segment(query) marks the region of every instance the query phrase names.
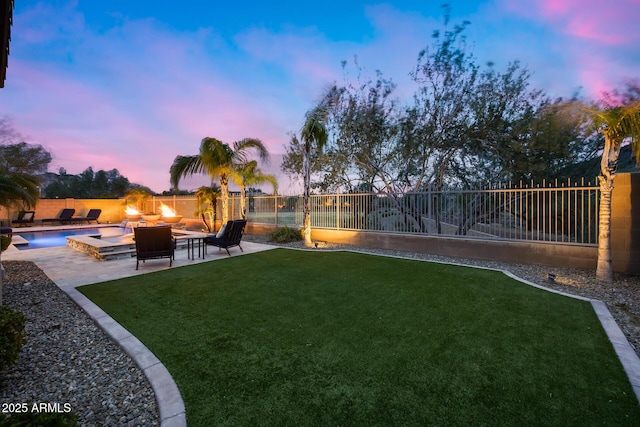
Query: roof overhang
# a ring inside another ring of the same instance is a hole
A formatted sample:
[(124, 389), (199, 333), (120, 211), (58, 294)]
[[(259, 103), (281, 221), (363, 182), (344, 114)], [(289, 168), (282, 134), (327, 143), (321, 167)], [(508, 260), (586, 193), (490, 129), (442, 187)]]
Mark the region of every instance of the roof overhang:
[(11, 33), (12, 17), (14, 2), (14, 0), (0, 0), (0, 88), (3, 88), (6, 77), (6, 72), (8, 64), (9, 46)]

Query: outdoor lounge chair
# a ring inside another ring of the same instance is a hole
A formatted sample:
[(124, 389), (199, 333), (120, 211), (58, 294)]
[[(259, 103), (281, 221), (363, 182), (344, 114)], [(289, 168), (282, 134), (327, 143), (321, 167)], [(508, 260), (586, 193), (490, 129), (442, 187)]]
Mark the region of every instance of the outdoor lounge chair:
[(222, 233), (215, 236), (208, 236), (203, 239), (204, 243), (209, 245), (216, 246), (220, 249), (224, 248), (230, 257), (229, 247), (238, 246), (243, 253), (243, 250), (240, 244), (247, 221), (245, 220), (232, 220), (227, 222)]
[(21, 227), (26, 224), (32, 224), (34, 221), (35, 211), (19, 211), (18, 217), (14, 220), (12, 220), (12, 224), (17, 224)]
[(72, 222), (85, 222), (89, 223), (92, 221), (96, 221), (96, 223), (98, 223), (98, 219), (101, 213), (101, 209), (90, 209), (86, 216), (87, 217), (74, 217), (72, 218)]
[(72, 218), (74, 213), (75, 213), (75, 209), (71, 208), (63, 208), (56, 218), (53, 218), (43, 219), (42, 222), (51, 222), (70, 223), (72, 222)]
[(170, 258), (170, 268), (175, 255), (174, 252), (176, 243), (171, 233), (171, 227), (167, 226), (159, 226), (155, 227), (134, 227), (134, 236), (136, 248), (136, 270), (138, 270), (140, 260), (144, 261), (148, 259)]

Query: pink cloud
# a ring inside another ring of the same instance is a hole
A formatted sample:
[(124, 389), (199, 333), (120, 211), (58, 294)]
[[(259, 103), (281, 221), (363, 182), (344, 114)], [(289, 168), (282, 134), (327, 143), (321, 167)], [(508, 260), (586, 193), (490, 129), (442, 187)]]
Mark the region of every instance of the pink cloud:
[(636, 0), (617, 0), (613, 2), (607, 2), (599, 0), (550, 0), (513, 2), (508, 0), (499, 0), (500, 7), (516, 12), (521, 15), (533, 18), (557, 27), (559, 31), (577, 38), (592, 40), (607, 45), (615, 45), (637, 43), (640, 33), (637, 23), (640, 12), (640, 2)]
[[(582, 94), (597, 99), (603, 91), (608, 91), (620, 86), (625, 79), (637, 76), (638, 64), (637, 46), (640, 39), (640, 29), (637, 24), (637, 18), (640, 14), (640, 0), (617, 0), (609, 3), (596, 0), (528, 0), (516, 2), (505, 0), (496, 0), (493, 12), (502, 11), (500, 15), (503, 20), (530, 27), (538, 34), (537, 39), (531, 40), (535, 47), (528, 56), (538, 57), (534, 71), (545, 78), (553, 86), (555, 81), (568, 87), (582, 87)], [(500, 43), (509, 45), (510, 41)], [(564, 92), (564, 96), (572, 94)]]

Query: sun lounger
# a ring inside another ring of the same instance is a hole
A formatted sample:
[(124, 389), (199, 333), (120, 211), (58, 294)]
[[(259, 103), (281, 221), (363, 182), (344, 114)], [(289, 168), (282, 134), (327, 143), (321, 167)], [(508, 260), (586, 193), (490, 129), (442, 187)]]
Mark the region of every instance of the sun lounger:
[(53, 218), (43, 219), (42, 222), (54, 222), (67, 223), (71, 223), (72, 221), (73, 214), (75, 213), (75, 209), (69, 208), (63, 208), (56, 218)]
[(101, 209), (90, 209), (86, 216), (87, 217), (74, 217), (72, 218), (72, 222), (85, 222), (89, 223), (92, 221), (96, 221), (94, 222), (98, 223), (98, 219), (101, 213)]
[(14, 220), (12, 220), (12, 224), (17, 224), (21, 227), (27, 224), (32, 224), (34, 221), (35, 211), (20, 211), (17, 218)]

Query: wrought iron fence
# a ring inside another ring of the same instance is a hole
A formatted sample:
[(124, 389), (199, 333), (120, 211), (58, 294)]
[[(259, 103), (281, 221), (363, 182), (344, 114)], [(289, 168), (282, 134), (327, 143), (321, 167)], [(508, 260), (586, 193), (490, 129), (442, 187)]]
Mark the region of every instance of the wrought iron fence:
[[(431, 190), (398, 194), (327, 194), (311, 196), (311, 223), (313, 228), (321, 228), (434, 235), (488, 239), (503, 239), (596, 245), (598, 233), (598, 214), (599, 191), (597, 185), (569, 182), (564, 183), (518, 184), (503, 184), (475, 190), (457, 189)], [(303, 196), (248, 196), (247, 218), (254, 223), (301, 227), (303, 222)], [(189, 205), (193, 211), (197, 210), (196, 200), (189, 196), (178, 196), (163, 202), (171, 207), (171, 199), (179, 211), (181, 205)], [(240, 217), (239, 196), (230, 196), (230, 217)], [(154, 204), (165, 198), (154, 198)], [(185, 212), (181, 215), (191, 216), (193, 212)], [(188, 204), (186, 198), (190, 198), (194, 201)]]

